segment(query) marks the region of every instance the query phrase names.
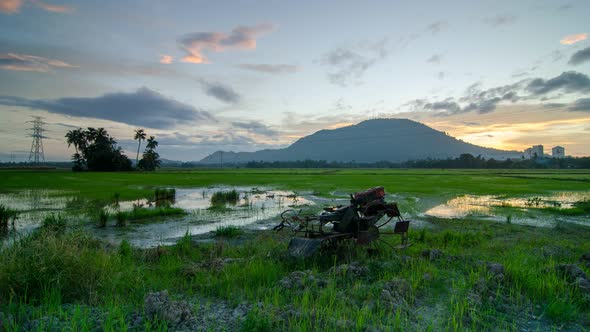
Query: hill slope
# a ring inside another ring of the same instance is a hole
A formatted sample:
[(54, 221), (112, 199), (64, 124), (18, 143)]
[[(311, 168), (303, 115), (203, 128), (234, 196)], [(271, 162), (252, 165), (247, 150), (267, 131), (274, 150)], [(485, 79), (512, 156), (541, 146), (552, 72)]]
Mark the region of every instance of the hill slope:
[[(330, 130), (321, 130), (311, 135), (302, 138), (286, 148), (273, 150), (264, 150), (253, 152), (223, 152), (223, 163), (242, 163), (250, 161), (274, 161), (319, 160), (347, 162), (347, 161), (366, 162), (386, 161), (397, 162), (429, 158), (436, 159), (444, 159), (458, 156), (463, 153), (469, 153), (475, 156), (480, 155), (487, 158), (505, 159), (510, 158), (520, 158), (521, 152), (500, 150), (483, 147), (467, 143), (447, 135), (418, 122), (406, 119), (377, 119), (367, 120), (351, 126)], [(219, 164), (221, 151), (218, 151), (204, 158), (199, 162), (209, 164)]]

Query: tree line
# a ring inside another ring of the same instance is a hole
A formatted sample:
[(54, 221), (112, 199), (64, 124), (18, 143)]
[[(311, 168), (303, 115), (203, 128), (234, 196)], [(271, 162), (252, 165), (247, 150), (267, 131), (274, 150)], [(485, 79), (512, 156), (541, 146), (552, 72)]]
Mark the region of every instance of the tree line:
[[(76, 152), (72, 155), (72, 170), (77, 171), (129, 171), (134, 169), (131, 160), (125, 155), (115, 139), (103, 128), (97, 128), (89, 127), (85, 129), (80, 128), (68, 131), (65, 135), (68, 147), (73, 146)], [(141, 159), (139, 159), (139, 154), (142, 141), (146, 140), (147, 135), (143, 129), (139, 129), (135, 131), (134, 139), (138, 141), (138, 147), (135, 165), (137, 169), (145, 171), (153, 171), (160, 166), (161, 162), (156, 151), (158, 144), (154, 136), (150, 136), (145, 143), (147, 143)]]
[[(486, 159), (480, 156), (476, 157), (470, 154), (463, 154), (458, 157), (445, 159), (428, 159), (399, 162), (380, 161), (376, 162), (334, 162), (322, 160), (276, 161), (275, 162), (253, 161), (238, 165), (233, 165), (234, 167), (257, 168), (421, 168), (444, 169), (569, 169), (586, 169), (590, 168), (590, 157), (545, 158), (525, 159), (515, 159), (497, 160), (492, 158)], [(210, 167), (215, 167), (215, 165), (207, 165)], [(195, 165), (185, 165), (190, 167)]]

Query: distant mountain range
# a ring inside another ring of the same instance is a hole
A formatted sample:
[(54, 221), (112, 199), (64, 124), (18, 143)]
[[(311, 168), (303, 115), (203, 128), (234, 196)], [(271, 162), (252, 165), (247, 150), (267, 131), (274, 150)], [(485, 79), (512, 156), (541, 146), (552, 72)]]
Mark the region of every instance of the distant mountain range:
[(278, 161), (321, 160), (343, 162), (373, 162), (382, 161), (399, 162), (429, 158), (436, 159), (444, 159), (466, 153), (487, 158), (504, 159), (522, 157), (522, 152), (501, 150), (483, 147), (464, 142), (442, 132), (433, 129), (421, 123), (406, 119), (375, 119), (364, 121), (354, 125), (331, 130), (321, 130), (311, 135), (301, 138), (287, 148), (279, 149), (267, 149), (254, 152), (226, 152), (218, 151), (202, 159), (199, 163), (206, 164), (219, 164), (223, 157), (223, 163), (245, 163), (251, 161), (263, 161), (267, 162)]

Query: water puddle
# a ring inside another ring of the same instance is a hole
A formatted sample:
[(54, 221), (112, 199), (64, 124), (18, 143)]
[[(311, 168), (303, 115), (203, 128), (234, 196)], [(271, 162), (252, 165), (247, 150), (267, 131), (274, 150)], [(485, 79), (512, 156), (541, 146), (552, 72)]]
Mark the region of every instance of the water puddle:
[(572, 208), (574, 203), (581, 201), (590, 200), (590, 192), (558, 192), (550, 195), (526, 197), (510, 197), (486, 195), (479, 196), (475, 195), (466, 195), (453, 198), (442, 204), (430, 208), (420, 215), (449, 219), (469, 218), (487, 220), (503, 221), (538, 226), (550, 226), (561, 221), (590, 225), (590, 220), (588, 216), (566, 216), (544, 212), (542, 208), (556, 208), (567, 209)]
[[(257, 229), (267, 229), (271, 225), (277, 223), (276, 218), (283, 210), (293, 207), (299, 207), (315, 205), (314, 201), (308, 196), (304, 197), (289, 191), (239, 187), (213, 187), (209, 188), (176, 189), (174, 199), (167, 202), (154, 202), (143, 199), (139, 200), (119, 202), (118, 208), (111, 206), (107, 208), (112, 211), (116, 209), (123, 211), (130, 211), (134, 209), (154, 209), (161, 205), (183, 209), (188, 214), (179, 216), (172, 216), (161, 218), (155, 222), (130, 222), (128, 227), (118, 229), (110, 227), (95, 230), (96, 235), (111, 242), (118, 242), (125, 238), (133, 245), (140, 247), (151, 247), (172, 244), (185, 234), (196, 235), (208, 233), (214, 231), (218, 228), (227, 226), (246, 227)], [(216, 193), (230, 193), (234, 191), (234, 196), (227, 201), (216, 201), (215, 197)]]
[[(299, 194), (289, 191), (260, 188), (218, 186), (203, 188), (164, 188), (165, 195), (156, 201), (145, 199), (122, 201), (105, 206), (79, 197), (75, 193), (53, 190), (28, 190), (7, 194), (0, 194), (0, 204), (20, 211), (16, 224), (16, 237), (27, 233), (38, 227), (47, 214), (65, 212), (70, 224), (82, 225), (99, 238), (115, 243), (125, 239), (138, 248), (172, 244), (185, 234), (196, 235), (209, 233), (220, 227), (233, 226), (251, 229), (269, 229), (277, 223), (278, 215), (286, 209), (313, 206), (310, 210), (319, 210), (319, 207), (331, 205), (345, 205), (349, 203), (349, 196), (343, 192), (333, 192), (330, 198), (316, 196), (311, 193)], [(428, 198), (399, 194), (387, 194), (386, 200), (397, 202), (404, 217), (415, 221), (414, 227), (425, 227), (428, 223), (426, 217), (457, 219), (487, 220), (550, 227), (561, 221), (590, 225), (590, 218), (586, 216), (567, 216), (543, 212), (542, 208), (571, 208), (575, 202), (590, 200), (590, 192), (557, 192), (546, 196), (512, 197), (485, 195), (466, 195), (453, 198), (443, 203)], [(129, 220), (126, 227), (115, 227), (114, 212), (156, 209), (160, 207), (182, 208), (187, 214), (156, 217), (147, 217), (141, 220)], [(102, 208), (112, 213), (106, 228), (96, 228), (96, 213)]]

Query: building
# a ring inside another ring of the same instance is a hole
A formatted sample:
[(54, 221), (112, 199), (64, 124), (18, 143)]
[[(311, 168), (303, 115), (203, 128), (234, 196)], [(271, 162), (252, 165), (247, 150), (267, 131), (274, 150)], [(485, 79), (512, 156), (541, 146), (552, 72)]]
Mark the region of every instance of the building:
[(545, 157), (544, 156), (544, 149), (543, 145), (535, 145), (526, 149), (524, 152), (524, 157), (528, 159), (541, 158)]
[(533, 158), (532, 157), (532, 149), (530, 148), (528, 148), (524, 150), (524, 158), (529, 159)]
[(565, 156), (565, 148), (560, 146), (556, 146), (552, 148), (552, 157), (555, 158), (564, 158)]
[(532, 151), (532, 157), (535, 158), (543, 158), (544, 156), (544, 149), (543, 145), (535, 145), (531, 147)]

